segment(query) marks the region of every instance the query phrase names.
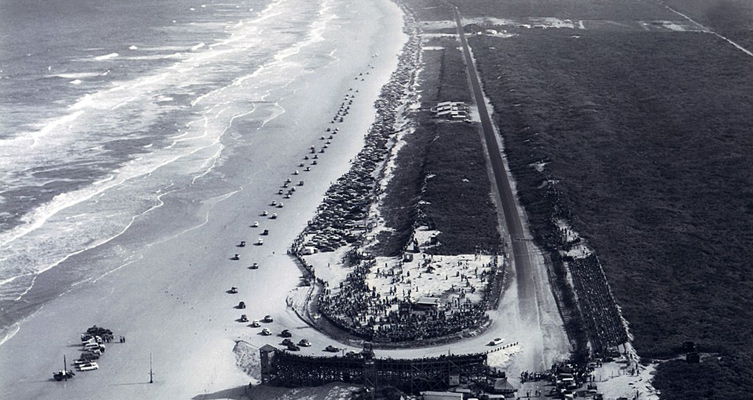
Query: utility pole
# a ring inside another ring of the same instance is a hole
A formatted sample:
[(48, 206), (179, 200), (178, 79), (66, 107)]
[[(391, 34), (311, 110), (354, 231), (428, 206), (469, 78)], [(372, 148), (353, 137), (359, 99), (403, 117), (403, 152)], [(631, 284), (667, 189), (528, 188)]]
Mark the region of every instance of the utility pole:
[(149, 383), (153, 383), (153, 374), (152, 357), (152, 353), (150, 353), (150, 371), (149, 373), (150, 379)]

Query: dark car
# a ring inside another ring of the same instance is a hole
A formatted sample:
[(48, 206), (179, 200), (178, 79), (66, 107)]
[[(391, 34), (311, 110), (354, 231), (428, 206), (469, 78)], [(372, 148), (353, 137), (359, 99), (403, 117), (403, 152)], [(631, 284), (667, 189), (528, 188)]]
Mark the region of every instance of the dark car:
[(287, 338), (282, 341), (282, 345), (286, 346), (295, 345), (293, 341), (291, 339)]
[(328, 345), (324, 350), (328, 352), (330, 352), (335, 353), (340, 351), (340, 349), (331, 345)]
[(293, 336), (292, 335), (289, 330), (285, 329), (280, 334), (281, 337), (289, 338)]
[(298, 344), (299, 346), (306, 347), (310, 347), (311, 345), (311, 343), (306, 339), (301, 339)]
[(266, 323), (269, 323), (273, 322), (273, 318), (269, 315), (266, 315), (263, 319), (262, 321)]
[(300, 349), (301, 348), (293, 343), (287, 345), (287, 349), (291, 351), (299, 351)]

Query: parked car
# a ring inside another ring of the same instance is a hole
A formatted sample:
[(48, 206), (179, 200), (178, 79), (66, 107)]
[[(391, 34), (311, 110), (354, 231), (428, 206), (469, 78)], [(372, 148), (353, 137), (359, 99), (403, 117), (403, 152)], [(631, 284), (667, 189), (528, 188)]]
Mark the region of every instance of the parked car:
[(287, 345), (287, 349), (290, 351), (299, 351), (300, 349), (301, 348), (293, 343)]
[(335, 353), (340, 351), (340, 349), (334, 346), (330, 345), (328, 345), (324, 350), (328, 352), (330, 352)]
[(228, 292), (228, 293), (233, 294), (237, 294), (238, 292), (238, 288), (233, 286), (234, 287), (231, 287), (229, 291)]
[(241, 301), (240, 303), (239, 301), (237, 308), (240, 309), (245, 309), (246, 307), (246, 306), (245, 302)]
[(494, 339), (488, 343), (488, 346), (496, 346), (504, 342), (504, 339), (502, 338), (496, 338)]
[(283, 345), (288, 346), (292, 344), (294, 345), (294, 343), (291, 339), (287, 338), (282, 341), (282, 343)]
[(248, 319), (246, 314), (242, 314), (239, 320), (239, 321), (244, 323), (249, 321), (248, 320)]
[(311, 343), (306, 339), (301, 339), (298, 344), (299, 346), (306, 347), (310, 347), (311, 345)]
[(285, 329), (280, 334), (281, 337), (289, 338), (293, 336), (292, 335), (289, 330)]
[(260, 327), (260, 322), (257, 320), (253, 320), (250, 325), (252, 327)]
[(273, 322), (273, 318), (269, 315), (266, 315), (263, 319), (262, 321), (266, 323), (269, 323)]
[(263, 328), (261, 332), (261, 334), (265, 336), (269, 336), (271, 335), (271, 331), (267, 328)]

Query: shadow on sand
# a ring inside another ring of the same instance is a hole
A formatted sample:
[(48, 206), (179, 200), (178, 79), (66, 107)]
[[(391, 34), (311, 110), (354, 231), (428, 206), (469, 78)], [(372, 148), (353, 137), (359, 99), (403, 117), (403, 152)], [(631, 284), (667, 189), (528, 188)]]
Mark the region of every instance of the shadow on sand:
[(246, 394), (246, 386), (242, 386), (234, 388), (219, 391), (212, 393), (206, 393), (197, 395), (191, 398), (193, 400), (230, 399), (246, 399), (250, 398)]

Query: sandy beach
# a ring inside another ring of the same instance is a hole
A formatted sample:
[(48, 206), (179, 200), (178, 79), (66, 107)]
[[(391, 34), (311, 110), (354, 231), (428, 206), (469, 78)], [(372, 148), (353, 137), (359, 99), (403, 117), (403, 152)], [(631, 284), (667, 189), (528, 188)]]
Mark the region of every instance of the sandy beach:
[[(281, 341), (277, 336), (261, 337), (259, 329), (236, 321), (243, 312), (252, 320), (271, 314), (275, 322), (263, 325), (276, 334), (286, 327), (299, 339), (311, 331), (285, 304), (299, 282), (300, 271), (285, 251), (313, 214), (328, 186), (348, 169), (350, 159), (355, 156), (374, 117), (373, 103), (397, 64), (397, 55), (407, 37), (402, 33), (403, 15), (396, 5), (386, 0), (371, 2), (330, 1), (327, 9), (336, 16), (322, 33), (325, 41), (337, 41), (336, 62), (315, 64), (304, 78), (287, 83), (295, 95), (274, 100), (285, 112), (260, 129), (247, 126), (239, 118), (222, 138), (223, 152), (212, 172), (197, 179), (190, 192), (176, 192), (162, 196), (163, 205), (132, 225), (127, 232), (106, 245), (112, 247), (131, 245), (149, 239), (138, 258), (124, 257), (122, 266), (108, 275), (83, 283), (49, 303), (20, 325), (18, 332), (0, 347), (0, 398), (68, 399), (199, 398), (240, 398), (251, 378), (237, 367), (233, 348), (238, 339), (258, 346)], [(126, 343), (111, 342), (99, 362), (100, 370), (79, 373), (72, 381), (53, 382), (52, 373), (61, 369), (64, 355), (70, 361), (79, 356), (80, 334), (92, 325), (105, 327), (126, 338)], [(299, 166), (314, 145), (320, 151), (326, 129), (337, 125), (339, 131), (310, 172)], [(346, 95), (354, 96), (347, 118), (332, 125), (331, 121)], [(289, 200), (275, 194), (289, 177), (294, 185), (303, 180)], [(39, 283), (55, 281), (57, 270), (39, 276)], [(322, 343), (314, 340), (309, 352), (321, 353)], [(149, 383), (150, 354), (153, 360), (154, 383)], [(270, 207), (271, 200), (284, 201), (284, 208)], [(245, 311), (234, 308), (240, 300), (247, 304)], [(238, 294), (227, 294), (229, 287), (238, 286)], [(222, 185), (214, 184), (211, 179), (222, 179)], [(264, 242), (261, 246), (254, 245), (261, 236)], [(256, 261), (258, 269), (247, 268)], [(249, 245), (236, 247), (243, 240)], [(250, 227), (255, 220), (260, 227)]]

